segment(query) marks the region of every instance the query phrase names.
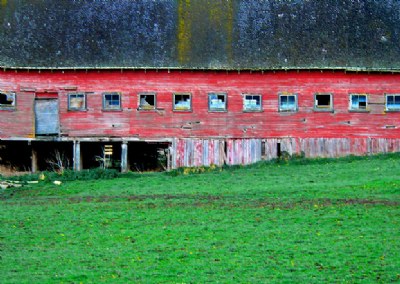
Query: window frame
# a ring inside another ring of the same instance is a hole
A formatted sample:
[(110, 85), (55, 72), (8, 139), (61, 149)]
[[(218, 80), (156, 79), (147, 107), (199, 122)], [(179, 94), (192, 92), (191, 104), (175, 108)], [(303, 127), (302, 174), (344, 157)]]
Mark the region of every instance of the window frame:
[(7, 98), (7, 100), (9, 96), (12, 96), (13, 98), (13, 100), (11, 104), (0, 104), (0, 110), (14, 110), (16, 109), (17, 101), (17, 96), (16, 92), (12, 92), (0, 91), (0, 95), (5, 95)]
[[(67, 94), (68, 96), (68, 111), (86, 111), (87, 109), (87, 94), (83, 92), (72, 93), (72, 92)], [(83, 106), (79, 108), (80, 107), (71, 107), (71, 96), (79, 96), (77, 95), (82, 95), (84, 100), (83, 102)]]
[[(122, 96), (120, 92), (103, 92), (102, 95), (102, 110), (105, 111), (118, 111), (122, 110), (122, 104), (121, 102)], [(118, 101), (119, 103), (117, 107), (111, 107), (106, 105), (106, 96), (109, 95), (113, 95), (111, 96), (118, 95)]]
[[(142, 93), (138, 93), (138, 110), (143, 111), (147, 111), (156, 110), (157, 108), (157, 97), (155, 92), (140, 92)], [(154, 97), (153, 102), (154, 100), (154, 104), (152, 106), (151, 104), (143, 106), (141, 103), (142, 97), (143, 96), (152, 96)]]
[[(243, 98), (243, 112), (261, 112), (263, 111), (262, 96), (261, 94), (251, 93), (244, 93), (242, 94)], [(255, 97), (259, 97), (259, 107), (257, 108), (246, 108), (246, 104), (245, 101), (248, 100), (253, 100), (253, 98), (249, 99), (246, 99), (247, 96)]]
[[(368, 104), (369, 98), (368, 94), (362, 93), (353, 93), (349, 94), (349, 111), (352, 112), (369, 112), (369, 106)], [(353, 108), (353, 97), (355, 96), (359, 96), (357, 97), (364, 96), (365, 98), (365, 108), (363, 108), (359, 106), (355, 108), (354, 106)]]
[(388, 98), (389, 96), (393, 96), (394, 98), (394, 102), (396, 96), (400, 97), (400, 94), (385, 94), (385, 111), (388, 112), (400, 112), (400, 106), (397, 108), (388, 108)]
[[(278, 94), (278, 111), (282, 113), (293, 113), (298, 112), (298, 94), (296, 93), (282, 93)], [(294, 101), (294, 108), (290, 109), (283, 109), (282, 106), (282, 98), (283, 96), (290, 97), (288, 96), (293, 96), (295, 100)]]
[[(173, 93), (173, 101), (172, 110), (175, 112), (191, 112), (193, 108), (192, 107), (192, 93), (188, 92), (175, 92), (177, 93)], [(190, 101), (189, 102), (189, 107), (187, 108), (176, 108), (177, 103), (176, 102), (176, 96), (188, 96)]]
[[(227, 112), (227, 100), (228, 96), (226, 92), (209, 92), (208, 95), (208, 111), (211, 112)], [(211, 96), (217, 96), (217, 100), (219, 100), (219, 96), (223, 98), (224, 107), (222, 108), (215, 107), (211, 107), (211, 103), (212, 101)]]
[[(315, 93), (314, 96), (314, 111), (317, 112), (333, 112), (334, 110), (333, 94), (331, 93)], [(317, 96), (323, 96), (321, 95), (325, 95), (330, 97), (330, 105), (328, 106), (321, 106), (317, 105)]]

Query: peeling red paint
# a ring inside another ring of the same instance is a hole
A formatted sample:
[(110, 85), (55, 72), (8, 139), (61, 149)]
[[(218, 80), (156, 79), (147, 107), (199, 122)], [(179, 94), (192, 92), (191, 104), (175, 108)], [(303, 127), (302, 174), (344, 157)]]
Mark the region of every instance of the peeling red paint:
[[(285, 137), (400, 137), (399, 123), (400, 113), (385, 113), (385, 93), (400, 93), (400, 74), (379, 74), (331, 72), (322, 72), (234, 73), (227, 72), (151, 71), (109, 71), (89, 72), (79, 71), (53, 72), (1, 71), (0, 76), (0, 90), (17, 91), (17, 105), (14, 111), (0, 111), (2, 118), (0, 137), (32, 137), (33, 112), (32, 107), (35, 97), (50, 96), (55, 97), (56, 93), (45, 93), (47, 89), (58, 90), (60, 113), (61, 134), (75, 137), (104, 135), (122, 137), (137, 136), (144, 138), (176, 137), (180, 138), (191, 137), (206, 138), (211, 137), (248, 138)], [(68, 111), (67, 86), (77, 86), (77, 92), (87, 92), (87, 111)], [(280, 92), (298, 93), (299, 110), (295, 113), (278, 113), (278, 96)], [(172, 95), (176, 92), (192, 92), (192, 112), (173, 112), (172, 107)], [(122, 94), (122, 111), (102, 111), (102, 92), (116, 91)], [(227, 92), (227, 112), (208, 112), (208, 92)], [(366, 93), (369, 97), (369, 112), (364, 113), (349, 112), (349, 97), (351, 93)], [(243, 112), (242, 93), (262, 94), (263, 112)], [(313, 110), (315, 93), (333, 93), (334, 112), (317, 112)], [(155, 92), (157, 96), (157, 111), (138, 111), (138, 96), (139, 92)], [(27, 88), (38, 90), (34, 92), (21, 92), (20, 89)]]
[[(305, 152), (307, 156), (340, 155), (344, 153), (365, 153), (379, 151), (399, 151), (400, 127), (400, 112), (385, 112), (385, 94), (400, 94), (400, 74), (382, 73), (349, 73), (333, 71), (265, 72), (167, 71), (112, 70), (84, 71), (14, 71), (2, 70), (0, 74), (0, 90), (16, 92), (16, 109), (1, 110), (0, 139), (18, 139), (34, 137), (34, 100), (40, 98), (59, 98), (60, 137), (78, 138), (93, 137), (110, 137), (146, 139), (176, 139), (174, 160), (177, 166), (250, 163), (260, 159), (261, 140), (265, 140), (265, 156), (272, 158), (277, 156), (277, 143), (281, 143), (282, 151), (294, 153)], [(298, 112), (290, 113), (278, 111), (278, 93), (298, 94)], [(208, 92), (227, 93), (227, 112), (208, 112)], [(314, 107), (314, 93), (332, 93), (334, 112), (315, 112)], [(188, 112), (173, 112), (173, 93), (192, 93), (192, 110)], [(349, 112), (349, 94), (368, 94), (369, 112)], [(121, 110), (106, 111), (102, 109), (102, 92), (121, 92)], [(87, 109), (80, 111), (68, 111), (68, 96), (69, 92), (84, 92), (87, 96)], [(262, 112), (243, 112), (243, 94), (262, 94)], [(156, 94), (156, 110), (138, 110), (138, 93), (151, 92)]]

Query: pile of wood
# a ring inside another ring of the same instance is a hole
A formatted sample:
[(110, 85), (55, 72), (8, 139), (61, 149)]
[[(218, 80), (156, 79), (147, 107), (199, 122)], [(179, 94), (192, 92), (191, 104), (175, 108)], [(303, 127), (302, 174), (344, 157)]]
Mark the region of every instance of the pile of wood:
[(1, 189), (5, 189), (13, 187), (21, 187), (24, 185), (21, 182), (17, 181), (0, 181), (0, 187)]
[[(40, 182), (38, 181), (28, 181), (24, 182), (18, 181), (7, 181), (3, 180), (5, 181), (0, 181), (0, 189), (15, 188), (21, 187), (25, 185), (34, 184), (36, 184)], [(60, 181), (53, 181), (53, 184), (57, 185), (61, 185), (63, 183)]]

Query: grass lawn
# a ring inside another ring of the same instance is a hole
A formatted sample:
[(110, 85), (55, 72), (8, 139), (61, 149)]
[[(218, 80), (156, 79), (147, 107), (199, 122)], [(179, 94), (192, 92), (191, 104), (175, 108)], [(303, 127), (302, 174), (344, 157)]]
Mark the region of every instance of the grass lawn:
[(376, 283), (400, 282), (400, 154), (358, 158), (299, 160), (276, 163), (260, 163), (252, 166), (220, 169), (200, 174), (183, 174), (177, 170), (175, 174), (160, 173), (128, 174), (109, 180), (66, 181), (60, 186), (45, 182), (12, 189), (0, 190), (0, 283), (201, 283), (210, 282), (233, 283), (263, 283), (267, 282), (300, 283)]

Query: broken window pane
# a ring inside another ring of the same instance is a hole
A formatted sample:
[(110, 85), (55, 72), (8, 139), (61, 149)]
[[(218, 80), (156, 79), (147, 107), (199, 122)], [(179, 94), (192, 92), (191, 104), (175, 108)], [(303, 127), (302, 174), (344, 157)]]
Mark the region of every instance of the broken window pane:
[(184, 111), (191, 110), (191, 94), (187, 93), (181, 94), (179, 94), (178, 93), (173, 95), (173, 110), (180, 111)]
[(350, 110), (367, 110), (367, 95), (363, 94), (365, 95), (352, 94), (351, 96), (350, 94)]
[(121, 109), (120, 96), (120, 94), (116, 92), (112, 92), (114, 93), (104, 93), (103, 96), (103, 109), (106, 110), (116, 110)]
[(314, 109), (320, 111), (329, 111), (333, 110), (332, 94), (315, 94), (315, 102)]
[(0, 108), (13, 108), (15, 107), (15, 103), (16, 97), (15, 93), (10, 93), (0, 92)]
[(153, 93), (143, 93), (139, 94), (139, 109), (142, 110), (152, 110), (156, 108), (156, 95)]
[(279, 111), (282, 112), (293, 112), (297, 111), (298, 107), (297, 106), (297, 95), (293, 94), (285, 95), (280, 94), (282, 95), (279, 95)]
[(209, 104), (209, 111), (225, 111), (226, 109), (226, 93), (210, 93), (208, 94)]
[(245, 96), (244, 94), (243, 107), (244, 111), (260, 111), (262, 110), (261, 105), (261, 95), (256, 95), (246, 94)]
[(400, 111), (400, 95), (386, 95), (386, 110), (391, 111)]
[(68, 94), (68, 109), (71, 110), (85, 110), (86, 108), (86, 95), (83, 93), (70, 93), (72, 94)]

